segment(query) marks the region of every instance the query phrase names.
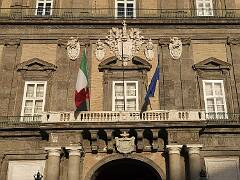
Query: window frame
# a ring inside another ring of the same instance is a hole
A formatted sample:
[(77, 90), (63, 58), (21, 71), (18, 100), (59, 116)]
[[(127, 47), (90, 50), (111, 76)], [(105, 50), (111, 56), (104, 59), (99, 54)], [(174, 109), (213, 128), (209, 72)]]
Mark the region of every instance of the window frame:
[[(21, 116), (27, 116), (29, 115), (25, 115), (24, 112), (25, 107), (25, 103), (27, 100), (31, 100), (33, 101), (32, 112), (30, 116), (34, 116), (38, 113), (35, 114), (34, 112), (35, 106), (35, 101), (40, 100), (44, 101), (43, 102), (42, 108), (42, 112), (44, 112), (45, 105), (46, 99), (47, 82), (48, 81), (25, 81), (24, 87), (23, 98), (22, 103)], [(36, 95), (36, 88), (38, 84), (43, 84), (44, 86), (44, 88), (43, 93), (44, 93), (42, 98), (37, 98)], [(34, 97), (30, 98), (26, 97), (27, 90), (27, 86), (30, 84), (34, 84)]]
[[(204, 98), (205, 110), (207, 115), (207, 119), (208, 118), (212, 117), (207, 113), (212, 113), (210, 112), (209, 112), (207, 106), (208, 106), (207, 101), (207, 99), (211, 98), (212, 99), (213, 97), (214, 101), (214, 114), (216, 115), (215, 117), (219, 118), (220, 115), (222, 115), (217, 113), (222, 113), (217, 111), (217, 107), (216, 98), (221, 98), (223, 99), (224, 111), (224, 118), (227, 118), (227, 111), (228, 113), (227, 108), (226, 97), (224, 84), (224, 80), (202, 80), (203, 84), (203, 90)], [(210, 83), (214, 85), (214, 83), (220, 83), (222, 87), (222, 96), (218, 95), (215, 95), (215, 92), (213, 88), (213, 95), (211, 96), (207, 96), (206, 93), (206, 83)]]
[[(35, 15), (38, 16), (51, 16), (52, 15), (53, 1), (55, 0), (36, 0), (36, 6)], [(50, 12), (50, 14), (48, 15), (46, 15), (46, 5), (47, 3), (51, 3)], [(43, 10), (42, 14), (38, 14), (39, 4), (39, 3), (43, 3)]]
[[(195, 2), (196, 4), (197, 16), (203, 17), (210, 16), (214, 16), (213, 5), (213, 0), (209, 0), (210, 1), (208, 2), (207, 2), (208, 0), (197, 0)], [(208, 9), (204, 6), (206, 6), (206, 3), (210, 3), (210, 8)], [(199, 7), (199, 3), (202, 3), (203, 5), (203, 7)], [(210, 15), (206, 12), (211, 12), (211, 15)]]
[[(136, 0), (115, 0), (115, 17), (118, 18), (136, 18)], [(124, 5), (124, 16), (118, 16), (118, 5), (119, 3), (123, 3)], [(129, 4), (133, 4), (133, 15), (131, 16), (127, 16), (127, 5)]]
[[(132, 99), (134, 98), (136, 102), (136, 109), (133, 111), (138, 111), (139, 109), (139, 86), (138, 88), (139, 84), (138, 81), (134, 80), (130, 81), (130, 80), (126, 81), (113, 81), (112, 84), (112, 111), (116, 111), (115, 106), (115, 102), (116, 98), (115, 93), (115, 84), (120, 83), (124, 83), (124, 96), (122, 98), (125, 102), (125, 107), (124, 111), (129, 111), (131, 110), (127, 110), (127, 101), (128, 99)], [(136, 96), (127, 96), (127, 83), (135, 83), (136, 87)]]

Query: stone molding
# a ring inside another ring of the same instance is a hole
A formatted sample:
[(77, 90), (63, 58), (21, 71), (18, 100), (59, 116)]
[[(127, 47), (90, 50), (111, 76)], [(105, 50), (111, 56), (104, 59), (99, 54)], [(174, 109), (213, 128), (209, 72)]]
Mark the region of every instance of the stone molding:
[(180, 152), (183, 146), (184, 145), (167, 145), (166, 148), (168, 149), (168, 153), (171, 154), (179, 154), (180, 156)]
[(240, 37), (228, 37), (227, 42), (228, 45), (240, 45)]
[(4, 45), (7, 46), (20, 46), (20, 39), (4, 39)]
[[(170, 42), (170, 37), (168, 38), (164, 37), (166, 38), (160, 38), (159, 41), (158, 40), (160, 46), (169, 46)], [(186, 45), (190, 45), (191, 43), (191, 38), (189, 37), (178, 37), (181, 41), (183, 46)]]
[(188, 153), (191, 154), (200, 154), (200, 149), (204, 146), (201, 144), (188, 144), (186, 145)]
[(48, 156), (55, 156), (60, 157), (60, 155), (62, 151), (61, 147), (45, 147), (45, 149), (44, 150), (48, 152)]
[(80, 156), (81, 157), (82, 156), (83, 148), (82, 146), (68, 146), (70, 147), (66, 147), (67, 152), (68, 150), (69, 156)]

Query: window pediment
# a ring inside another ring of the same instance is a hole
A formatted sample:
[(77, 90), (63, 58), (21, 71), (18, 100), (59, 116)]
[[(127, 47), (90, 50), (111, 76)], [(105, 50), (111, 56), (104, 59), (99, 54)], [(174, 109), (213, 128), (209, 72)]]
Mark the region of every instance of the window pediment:
[(229, 70), (231, 66), (229, 63), (223, 61), (213, 57), (211, 57), (198, 63), (194, 65), (193, 64), (193, 69), (196, 70), (222, 70), (226, 69), (224, 70)]
[(32, 58), (34, 59), (31, 59), (16, 66), (18, 72), (19, 71), (50, 71), (48, 70), (52, 71), (56, 71), (57, 68), (58, 67), (53, 64), (47, 62), (37, 58)]
[[(99, 64), (99, 71), (101, 71), (101, 72), (108, 69), (109, 70), (123, 70), (122, 61), (118, 61), (117, 57), (113, 56), (105, 60)], [(137, 56), (136, 56), (131, 60), (133, 61), (129, 62), (127, 66), (124, 66), (124, 69), (127, 70), (131, 70), (144, 69), (149, 71), (151, 69), (152, 65), (150, 63), (143, 59)]]

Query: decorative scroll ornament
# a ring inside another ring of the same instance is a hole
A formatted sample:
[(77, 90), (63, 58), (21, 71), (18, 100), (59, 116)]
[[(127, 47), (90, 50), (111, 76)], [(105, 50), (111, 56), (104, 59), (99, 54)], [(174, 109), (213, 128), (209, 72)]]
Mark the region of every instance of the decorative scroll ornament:
[(177, 37), (172, 37), (174, 38), (170, 38), (170, 45), (169, 43), (170, 55), (171, 55), (173, 59), (177, 60), (180, 59), (182, 52), (182, 44), (181, 40)]
[(71, 37), (67, 44), (67, 52), (68, 56), (71, 60), (75, 60), (79, 57), (80, 51), (80, 44), (78, 40), (78, 39)]
[(127, 27), (125, 21), (123, 21), (123, 28), (121, 29), (116, 28), (112, 28), (109, 32), (108, 36), (106, 38), (108, 39), (104, 42), (109, 46), (111, 52), (113, 52), (117, 58), (121, 61), (123, 61), (123, 65), (126, 66), (128, 61), (132, 60), (132, 59), (135, 55), (140, 49), (141, 45), (144, 43), (143, 38), (144, 37), (140, 35), (140, 33), (139, 29), (133, 28), (131, 28), (128, 32)]
[(151, 39), (149, 39), (145, 48), (145, 55), (147, 59), (147, 60), (151, 61), (153, 59), (154, 55), (154, 50), (153, 52), (154, 46)]
[(129, 138), (129, 134), (124, 131), (124, 133), (119, 135), (123, 136), (122, 137), (122, 138), (115, 137), (117, 138), (115, 138), (116, 142), (116, 146), (117, 150), (121, 153), (126, 154), (133, 152), (135, 148), (135, 143), (134, 145), (135, 139), (135, 137), (133, 137)]
[(96, 46), (96, 50), (95, 53), (97, 60), (102, 61), (104, 58), (106, 50), (105, 51), (104, 43), (100, 41), (102, 40), (99, 39), (96, 44), (97, 48)]

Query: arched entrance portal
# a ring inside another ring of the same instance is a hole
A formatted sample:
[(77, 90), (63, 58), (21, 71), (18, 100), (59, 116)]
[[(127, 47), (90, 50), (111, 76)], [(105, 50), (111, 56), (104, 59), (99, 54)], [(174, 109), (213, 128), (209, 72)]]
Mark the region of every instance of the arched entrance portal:
[(128, 158), (124, 159), (120, 159), (111, 161), (105, 164), (96, 170), (91, 179), (92, 180), (162, 180), (162, 179), (155, 169), (149, 165), (141, 161), (133, 159), (129, 159)]

